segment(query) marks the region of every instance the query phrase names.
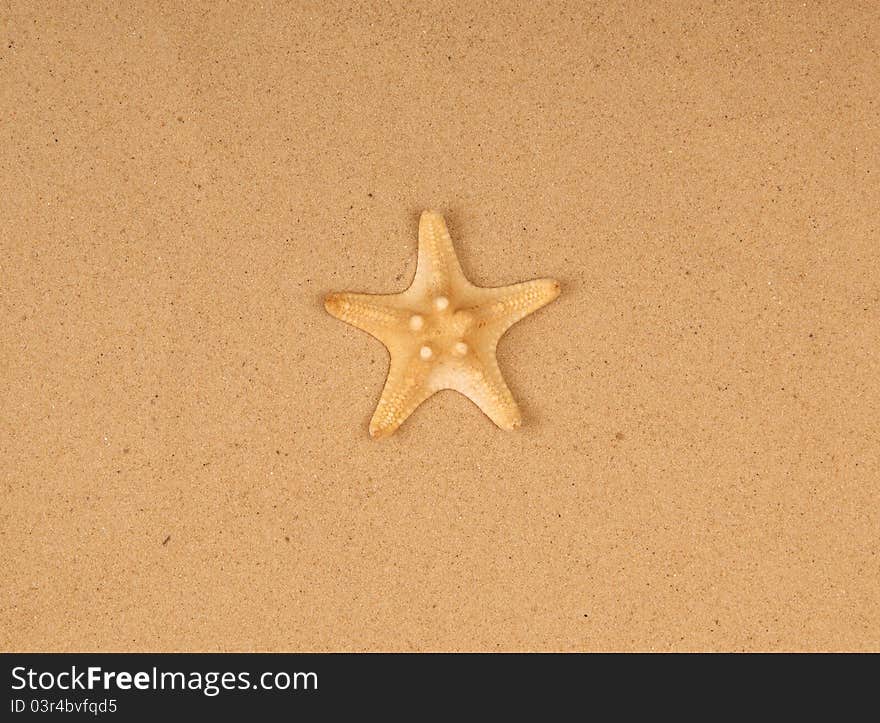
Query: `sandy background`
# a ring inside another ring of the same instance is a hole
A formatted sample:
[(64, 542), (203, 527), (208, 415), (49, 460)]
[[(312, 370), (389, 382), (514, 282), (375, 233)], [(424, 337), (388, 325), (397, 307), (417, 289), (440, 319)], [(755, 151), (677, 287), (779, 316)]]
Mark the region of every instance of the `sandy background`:
[[(0, 481), (0, 650), (683, 650), (880, 649), (880, 240), (880, 15), (874, 2), (732, 4), (349, 3), (3, 3), (0, 12)], [(388, 356), (380, 343), (326, 315), (320, 301), (327, 291), (389, 292), (404, 289), (414, 272), (418, 213), (427, 206), (444, 210), (467, 275), (486, 286), (551, 275), (563, 283), (562, 298), (514, 327), (500, 344), (499, 362), (527, 417), (523, 430), (502, 434), (462, 395), (435, 395), (389, 441), (372, 442), (366, 428), (384, 380)]]

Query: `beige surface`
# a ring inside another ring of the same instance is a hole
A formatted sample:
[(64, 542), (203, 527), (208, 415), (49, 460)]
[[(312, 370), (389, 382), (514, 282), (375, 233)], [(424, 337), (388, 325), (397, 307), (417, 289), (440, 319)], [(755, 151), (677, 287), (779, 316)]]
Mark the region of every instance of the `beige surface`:
[[(878, 164), (880, 25), (875, 3), (682, 4), (324, 3), (273, 4), (4, 3), (0, 9), (0, 403), (0, 650), (880, 649), (878, 417), (880, 413), (880, 170)], [(387, 354), (378, 342), (326, 315), (321, 298), (329, 290), (400, 291), (414, 272), (418, 212), (428, 206), (444, 210), (468, 277), (486, 286), (551, 275), (564, 284), (561, 299), (515, 326), (500, 344), (500, 363), (527, 420), (517, 433), (501, 433), (465, 398), (449, 392), (430, 399), (392, 439), (374, 442), (365, 431), (386, 373)]]

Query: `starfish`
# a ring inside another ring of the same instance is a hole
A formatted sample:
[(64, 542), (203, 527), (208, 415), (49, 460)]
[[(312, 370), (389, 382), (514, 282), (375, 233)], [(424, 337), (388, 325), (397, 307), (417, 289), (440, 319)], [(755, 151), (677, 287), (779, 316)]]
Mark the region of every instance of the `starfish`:
[(508, 430), (521, 426), (521, 413), (501, 374), (496, 357), (496, 346), (502, 335), (516, 322), (557, 298), (560, 292), (559, 282), (551, 279), (541, 279), (495, 288), (473, 286), (462, 271), (442, 214), (426, 210), (420, 217), (417, 268), (412, 284), (403, 293), (383, 295), (332, 292), (325, 297), (325, 308), (331, 315), (372, 335), (386, 346), (390, 354), (390, 366), (385, 386), (369, 427), (370, 435), (375, 438), (391, 435), (423, 401), (440, 390), (452, 389), (468, 397), (500, 428)]

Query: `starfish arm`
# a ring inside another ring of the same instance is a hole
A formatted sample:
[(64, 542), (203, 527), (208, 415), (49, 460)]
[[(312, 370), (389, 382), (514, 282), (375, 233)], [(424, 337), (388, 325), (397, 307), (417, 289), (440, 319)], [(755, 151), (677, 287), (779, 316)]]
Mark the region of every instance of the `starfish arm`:
[(385, 343), (389, 335), (405, 327), (409, 314), (404, 308), (400, 308), (399, 295), (379, 295), (348, 293), (332, 293), (327, 295), (324, 302), (325, 308), (331, 315), (368, 333)]
[(518, 428), (522, 420), (521, 413), (515, 400), (503, 377), (496, 361), (493, 347), (489, 349), (475, 349), (473, 356), (463, 367), (464, 371), (454, 388), (469, 398), (501, 429), (510, 430)]
[(435, 390), (428, 382), (430, 366), (425, 364), (421, 359), (402, 348), (390, 347), (391, 359), (388, 375), (379, 401), (369, 426), (370, 435), (375, 438), (388, 436), (394, 432), (412, 413), (423, 401), (433, 394)]
[(449, 296), (455, 289), (463, 284), (468, 284), (462, 271), (443, 217), (440, 213), (425, 210), (421, 215), (419, 225), (419, 238), (417, 266), (413, 287), (414, 291), (432, 296)]
[(530, 314), (556, 299), (560, 293), (560, 284), (552, 279), (538, 279), (508, 286), (484, 290), (488, 292), (486, 299), (477, 309), (477, 328), (486, 329), (488, 336), (496, 342), (510, 327)]

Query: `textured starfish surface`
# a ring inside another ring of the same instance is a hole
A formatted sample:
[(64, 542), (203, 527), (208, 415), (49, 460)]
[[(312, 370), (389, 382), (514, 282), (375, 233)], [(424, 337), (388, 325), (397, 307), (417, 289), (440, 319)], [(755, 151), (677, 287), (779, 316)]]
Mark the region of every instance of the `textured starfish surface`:
[(501, 374), (496, 358), (496, 346), (502, 335), (516, 322), (558, 297), (561, 288), (556, 280), (540, 279), (502, 287), (484, 288), (473, 285), (463, 274), (442, 215), (427, 210), (420, 217), (417, 266), (414, 280), (407, 290), (399, 294), (381, 295), (350, 293), (330, 293), (325, 300), (325, 308), (333, 316), (367, 332), (381, 341), (390, 352), (390, 368), (380, 400), (369, 426), (371, 436), (380, 437), (392, 434), (422, 402), (436, 392), (445, 389), (456, 390), (470, 399), (501, 429), (514, 429), (521, 424), (521, 413)]

